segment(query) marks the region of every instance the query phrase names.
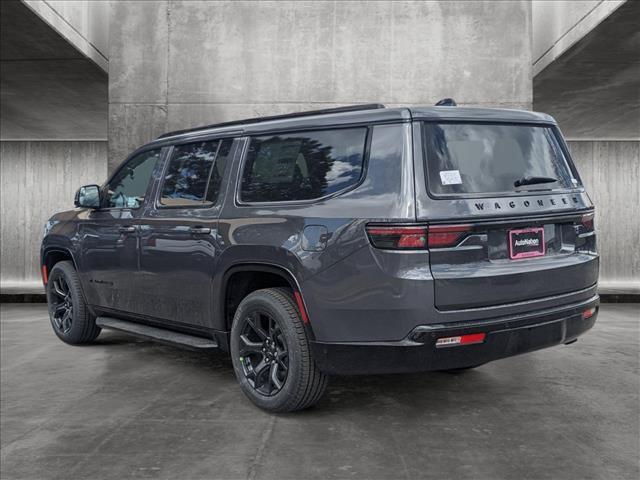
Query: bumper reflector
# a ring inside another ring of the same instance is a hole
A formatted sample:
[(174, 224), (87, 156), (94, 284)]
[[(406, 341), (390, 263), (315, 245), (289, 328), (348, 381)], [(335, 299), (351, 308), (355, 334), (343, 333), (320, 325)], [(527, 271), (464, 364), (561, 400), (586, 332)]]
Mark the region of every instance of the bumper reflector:
[(48, 274), (46, 265), (42, 265), (41, 268), (42, 280), (44, 285), (46, 285), (48, 282)]
[(437, 339), (436, 343), (436, 347), (443, 347), (465, 345), (483, 343), (486, 336), (486, 333), (477, 333), (475, 334), (470, 334), (458, 336), (450, 337), (445, 337)]
[(596, 311), (596, 307), (591, 307), (583, 312), (582, 314), (582, 318), (585, 320), (590, 318), (594, 315)]

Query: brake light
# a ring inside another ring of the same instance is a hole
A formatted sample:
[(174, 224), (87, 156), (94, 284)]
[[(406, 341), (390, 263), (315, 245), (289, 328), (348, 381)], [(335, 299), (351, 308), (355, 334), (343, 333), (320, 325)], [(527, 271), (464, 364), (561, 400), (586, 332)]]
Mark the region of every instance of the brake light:
[(457, 245), (462, 239), (468, 235), (472, 228), (471, 225), (434, 225), (429, 227), (428, 236), (428, 246), (434, 248), (451, 247)]
[(427, 227), (421, 226), (375, 226), (371, 225), (366, 227), (367, 233), (372, 244), (377, 248), (397, 250), (406, 249), (425, 249), (427, 242)]
[(582, 226), (583, 226), (586, 231), (593, 231), (594, 229), (594, 213), (592, 212), (582, 216), (581, 221)]
[(582, 314), (582, 318), (585, 320), (586, 320), (592, 317), (596, 312), (596, 307), (591, 307), (583, 312)]
[(477, 333), (475, 334), (470, 334), (458, 336), (449, 337), (445, 337), (437, 339), (436, 343), (436, 347), (443, 347), (465, 345), (469, 345), (474, 344), (483, 343), (486, 335), (485, 333)]

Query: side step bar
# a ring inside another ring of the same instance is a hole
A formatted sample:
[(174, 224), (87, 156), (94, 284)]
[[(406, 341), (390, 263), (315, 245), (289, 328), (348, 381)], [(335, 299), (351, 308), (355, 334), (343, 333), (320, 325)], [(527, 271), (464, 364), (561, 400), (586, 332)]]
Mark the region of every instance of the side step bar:
[(135, 336), (151, 340), (170, 345), (190, 348), (200, 350), (208, 350), (217, 349), (219, 345), (215, 339), (210, 339), (172, 331), (164, 329), (141, 324), (109, 317), (98, 317), (96, 320), (96, 325), (102, 328), (125, 332)]

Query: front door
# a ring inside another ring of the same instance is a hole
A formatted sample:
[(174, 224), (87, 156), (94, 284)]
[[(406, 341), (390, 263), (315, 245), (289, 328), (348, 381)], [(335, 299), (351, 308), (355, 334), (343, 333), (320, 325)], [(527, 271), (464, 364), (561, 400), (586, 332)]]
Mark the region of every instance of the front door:
[(146, 198), (151, 192), (150, 180), (154, 169), (159, 165), (160, 148), (140, 153), (130, 158), (113, 176), (103, 190), (103, 207), (88, 214), (86, 219), (79, 226), (79, 239), (82, 251), (79, 269), (88, 304), (106, 309), (124, 312), (133, 312), (137, 309), (136, 280), (139, 269), (139, 223)]
[(138, 290), (141, 295), (141, 306), (143, 315), (171, 323), (207, 328), (211, 326), (213, 311), (213, 276), (219, 248), (217, 240), (217, 227), (225, 168), (233, 146), (233, 139), (217, 139), (174, 146), (164, 168), (154, 205), (146, 210), (140, 225), (140, 279)]

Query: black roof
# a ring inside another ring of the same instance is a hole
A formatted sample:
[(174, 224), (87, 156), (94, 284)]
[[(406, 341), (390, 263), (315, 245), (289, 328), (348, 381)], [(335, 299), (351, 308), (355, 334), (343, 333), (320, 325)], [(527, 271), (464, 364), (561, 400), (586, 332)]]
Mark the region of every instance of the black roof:
[(413, 119), (438, 120), (448, 121), (453, 120), (512, 122), (555, 124), (553, 118), (545, 114), (520, 110), (448, 106), (403, 107), (388, 108), (380, 104), (363, 104), (342, 107), (293, 113), (283, 115), (267, 116), (209, 125), (165, 133), (146, 146), (170, 143), (191, 139), (195, 137), (218, 135), (237, 135), (263, 133), (271, 131), (337, 126), (353, 124), (407, 122)]

